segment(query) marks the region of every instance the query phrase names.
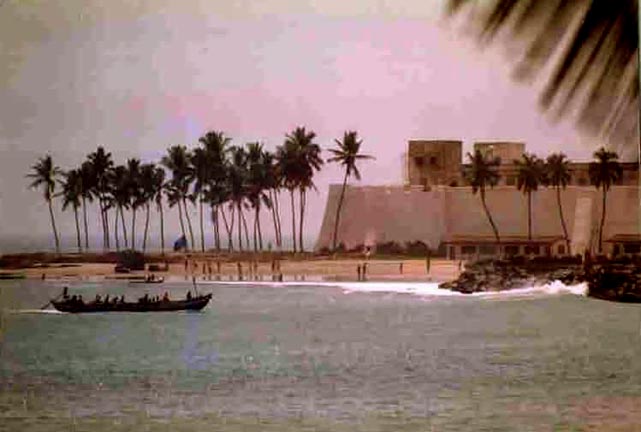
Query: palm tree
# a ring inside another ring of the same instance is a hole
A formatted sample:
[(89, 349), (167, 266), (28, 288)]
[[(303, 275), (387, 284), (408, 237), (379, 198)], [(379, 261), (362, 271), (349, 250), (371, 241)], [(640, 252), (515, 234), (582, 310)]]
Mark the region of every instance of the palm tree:
[(190, 162), (193, 168), (194, 176), (194, 186), (193, 199), (199, 203), (199, 212), (201, 251), (205, 253), (204, 227), (203, 222), (203, 209), (204, 193), (206, 186), (210, 180), (211, 174), (211, 167), (209, 154), (206, 150), (206, 148), (198, 147), (191, 154)]
[(109, 249), (109, 226), (107, 216), (107, 195), (109, 191), (109, 173), (113, 166), (113, 161), (110, 153), (106, 152), (102, 146), (99, 146), (96, 151), (88, 155), (88, 160), (91, 174), (94, 180), (92, 185), (94, 189), (94, 195), (98, 197), (103, 228), (103, 247), (105, 250)]
[(78, 208), (81, 204), (82, 188), (83, 190), (82, 181), (82, 176), (80, 170), (72, 169), (63, 174), (63, 180), (59, 181), (62, 187), (62, 191), (60, 194), (63, 198), (62, 211), (66, 210), (71, 205), (74, 211), (76, 229), (78, 254), (82, 252), (82, 248), (79, 224), (78, 215)]
[(340, 216), (346, 188), (349, 177), (353, 174), (356, 179), (360, 180), (360, 173), (356, 165), (358, 160), (374, 159), (374, 157), (368, 155), (364, 155), (359, 153), (363, 141), (359, 139), (356, 131), (345, 131), (342, 142), (335, 138), (337, 148), (328, 150), (334, 155), (326, 161), (331, 162), (336, 162), (345, 167), (345, 173), (336, 213), (332, 245), (332, 250), (336, 250), (337, 242), (337, 238)]
[(44, 198), (48, 205), (51, 221), (52, 228), (54, 235), (56, 248), (56, 252), (60, 254), (60, 245), (59, 238), (55, 222), (54, 211), (53, 213), (52, 202), (55, 190), (56, 179), (61, 173), (60, 169), (54, 165), (51, 156), (47, 154), (47, 155), (39, 159), (37, 163), (31, 167), (33, 173), (26, 175), (33, 180), (29, 188), (37, 188), (42, 186), (44, 190)]
[(497, 244), (500, 244), (500, 240), (499, 233), (487, 206), (485, 198), (485, 194), (487, 186), (494, 187), (498, 182), (500, 178), (497, 168), (501, 163), (500, 157), (485, 156), (478, 148), (473, 154), (467, 153), (469, 165), (464, 168), (464, 176), (466, 180), (471, 186), (474, 194), (479, 192), (482, 204), (487, 217), (495, 236)]
[(165, 246), (164, 241), (164, 220), (162, 200), (163, 193), (165, 189), (165, 170), (161, 167), (155, 167), (153, 175), (152, 190), (152, 199), (156, 204), (157, 209), (160, 215), (160, 231), (161, 249), (161, 253), (164, 257), (164, 250)]
[(240, 147), (231, 147), (231, 162), (228, 177), (229, 181), (230, 195), (231, 202), (236, 208), (238, 215), (238, 236), (239, 250), (243, 251), (242, 234), (243, 213), (242, 208), (247, 192), (247, 155), (244, 148)]
[(296, 228), (296, 220), (294, 198), (294, 192), (300, 182), (300, 172), (297, 153), (298, 149), (295, 143), (287, 141), (282, 145), (278, 147), (276, 155), (278, 170), (280, 173), (282, 185), (290, 192), (290, 198), (292, 218), (292, 232), (293, 252), (297, 253)]
[(273, 205), (267, 192), (271, 186), (269, 175), (269, 170), (271, 166), (265, 163), (266, 152), (263, 149), (262, 144), (256, 142), (247, 144), (248, 171), (247, 198), (255, 212), (253, 232), (254, 234), (254, 250), (263, 249), (262, 232), (260, 221), (260, 211), (263, 204), (269, 208)]
[(126, 226), (124, 216), (124, 209), (129, 208), (131, 203), (132, 196), (128, 178), (128, 169), (123, 165), (119, 165), (114, 167), (111, 173), (111, 188), (114, 202), (116, 206), (116, 218), (114, 226), (115, 226), (117, 248), (119, 247), (118, 238), (118, 214), (120, 217), (121, 226), (123, 231), (124, 245), (126, 249), (128, 246), (128, 239)]
[(141, 202), (145, 209), (146, 216), (145, 217), (145, 225), (143, 239), (143, 245), (142, 249), (143, 255), (146, 251), (146, 247), (148, 235), (151, 202), (154, 200), (156, 193), (155, 186), (156, 178), (155, 180), (156, 172), (155, 165), (150, 163), (141, 165), (139, 181), (140, 193)]
[(563, 210), (561, 202), (561, 188), (565, 189), (570, 180), (571, 175), (568, 161), (565, 154), (561, 153), (553, 153), (547, 157), (546, 164), (546, 177), (548, 184), (553, 186), (556, 190), (557, 201), (559, 212), (559, 216), (564, 234), (564, 238), (566, 243), (567, 253), (571, 256), (571, 246), (566, 224), (564, 219)]
[[(468, 0), (449, 0), (449, 14), (462, 10), (465, 4), (480, 5), (472, 16), (480, 23), (478, 36), (482, 42), (489, 42), (502, 30), (506, 30), (510, 41), (520, 41), (525, 44), (524, 55), (518, 61), (515, 74), (518, 79), (531, 81), (541, 75), (547, 75), (547, 83), (542, 92), (540, 102), (544, 109), (557, 108), (557, 116), (568, 116), (574, 113), (573, 104), (579, 109), (578, 118), (579, 126), (596, 135), (607, 135), (612, 142), (623, 142), (633, 148), (638, 147), (636, 136), (638, 121), (639, 70), (637, 60), (639, 41), (638, 34), (638, 0), (592, 0), (580, 2), (553, 0), (494, 0), (490, 1)], [(550, 68), (551, 60), (557, 63)]]
[(323, 164), (323, 161), (320, 156), (321, 150), (319, 145), (313, 142), (316, 135), (313, 131), (306, 132), (305, 127), (297, 127), (294, 131), (286, 136), (286, 142), (290, 142), (297, 150), (296, 154), (297, 156), (298, 185), (300, 197), (299, 238), (299, 243), (300, 251), (304, 253), (303, 236), (304, 213), (306, 202), (306, 192), (310, 187), (314, 187), (313, 181), (314, 171), (318, 171)]
[(606, 205), (607, 193), (610, 187), (618, 181), (622, 175), (622, 169), (618, 161), (618, 156), (616, 152), (609, 151), (602, 147), (594, 153), (594, 158), (598, 161), (590, 163), (589, 168), (589, 174), (591, 182), (597, 189), (602, 188), (602, 212), (599, 229), (598, 246), (599, 253), (602, 253), (602, 244), (603, 230), (606, 214)]
[(521, 160), (513, 160), (518, 169), (517, 184), (517, 189), (522, 191), (527, 197), (528, 223), (528, 240), (532, 241), (532, 221), (531, 206), (532, 192), (535, 192), (540, 184), (545, 182), (545, 169), (544, 162), (535, 155), (526, 153), (524, 153)]
[(126, 170), (126, 181), (130, 199), (130, 204), (132, 213), (131, 232), (131, 249), (135, 251), (135, 242), (136, 238), (135, 234), (136, 222), (136, 212), (139, 207), (144, 204), (144, 198), (141, 185), (141, 164), (139, 159), (135, 158), (127, 159)]
[(276, 244), (279, 250), (282, 246), (282, 239), (280, 219), (279, 203), (278, 198), (279, 190), (282, 184), (282, 180), (278, 164), (275, 161), (275, 156), (266, 150), (263, 155), (262, 163), (265, 174), (265, 186), (268, 192), (271, 205), (269, 207), (272, 213)]
[(184, 210), (184, 214), (189, 229), (190, 239), (190, 248), (194, 246), (194, 240), (193, 231), (186, 203), (189, 191), (189, 188), (194, 176), (193, 169), (190, 163), (190, 154), (186, 147), (181, 145), (176, 145), (168, 148), (168, 154), (162, 157), (161, 164), (171, 171), (172, 177), (169, 187), (171, 194), (171, 198), (170, 203), (176, 203), (173, 199), (175, 198), (179, 207), (179, 214), (183, 214), (180, 205), (182, 203)]
[(81, 193), (84, 225), (85, 243), (85, 250), (89, 249), (88, 223), (87, 218), (87, 201), (93, 202), (94, 180), (91, 165), (89, 161), (85, 161), (81, 164), (80, 173), (82, 180), (82, 189)]

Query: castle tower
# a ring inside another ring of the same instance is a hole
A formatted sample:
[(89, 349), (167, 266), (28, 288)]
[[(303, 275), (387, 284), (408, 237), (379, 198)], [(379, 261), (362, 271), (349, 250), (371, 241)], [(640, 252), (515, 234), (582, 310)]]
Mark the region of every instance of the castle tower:
[(407, 168), (408, 172), (409, 184), (413, 186), (422, 186), (427, 189), (433, 186), (440, 185), (446, 185), (457, 186), (462, 184), (461, 164), (462, 156), (462, 141), (444, 140), (410, 140), (408, 147), (408, 161)]

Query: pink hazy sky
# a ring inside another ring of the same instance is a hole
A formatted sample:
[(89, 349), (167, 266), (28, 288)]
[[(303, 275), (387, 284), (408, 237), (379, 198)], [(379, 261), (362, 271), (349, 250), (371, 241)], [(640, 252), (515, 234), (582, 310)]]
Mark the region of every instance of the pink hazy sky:
[[(0, 250), (3, 236), (49, 236), (48, 213), (38, 193), (27, 190), (24, 175), (37, 157), (49, 151), (62, 169), (75, 166), (99, 144), (109, 148), (118, 164), (133, 156), (156, 161), (168, 146), (175, 144), (195, 145), (199, 136), (209, 129), (223, 130), (238, 144), (258, 140), (271, 149), (282, 143), (284, 134), (301, 124), (317, 132), (319, 145), (327, 149), (346, 130), (356, 129), (364, 140), (364, 150), (377, 158), (362, 165), (363, 184), (399, 183), (401, 179), (401, 155), (409, 138), (462, 139), (467, 151), (475, 140), (522, 140), (536, 153), (562, 150), (572, 158), (588, 159), (596, 142), (579, 136), (571, 123), (552, 124), (536, 107), (538, 88), (517, 85), (510, 80), (510, 65), (499, 48), (481, 50), (473, 41), (450, 26), (442, 16), (443, 1), (355, 1), (343, 6), (334, 2), (281, 0), (230, 3), (192, 0), (173, 2), (166, 0), (134, 2), (62, 0), (45, 2), (8, 0), (0, 9), (0, 150)], [(329, 183), (341, 181), (340, 169), (328, 166), (317, 176), (318, 193), (309, 199), (307, 243), (310, 247), (318, 232)], [(57, 212), (67, 246), (73, 245), (73, 216)], [(173, 235), (178, 232), (177, 218), (172, 215), (168, 225)], [(97, 223), (92, 234), (99, 238)]]

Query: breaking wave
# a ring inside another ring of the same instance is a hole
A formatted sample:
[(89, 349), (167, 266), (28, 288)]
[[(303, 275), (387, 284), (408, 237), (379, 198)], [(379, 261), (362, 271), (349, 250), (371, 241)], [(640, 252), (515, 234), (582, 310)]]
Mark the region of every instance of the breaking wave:
[(452, 297), (456, 296), (498, 298), (525, 296), (557, 295), (566, 294), (581, 296), (587, 295), (587, 284), (566, 285), (559, 280), (544, 284), (494, 292), (482, 292), (470, 294), (465, 294), (458, 292), (439, 288), (439, 283), (433, 282), (319, 282), (315, 281), (257, 282), (251, 281), (243, 282), (239, 281), (199, 282), (199, 284), (252, 285), (275, 287), (293, 287), (297, 286), (308, 287), (326, 287), (342, 289), (346, 293), (392, 293), (407, 294), (425, 297)]

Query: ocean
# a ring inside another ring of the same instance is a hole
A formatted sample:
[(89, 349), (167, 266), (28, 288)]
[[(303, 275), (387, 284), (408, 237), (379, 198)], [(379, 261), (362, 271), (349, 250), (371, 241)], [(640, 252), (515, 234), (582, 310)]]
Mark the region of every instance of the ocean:
[[(301, 431), (461, 431), (634, 430), (625, 426), (641, 424), (641, 337), (640, 333), (641, 311), (638, 306), (605, 302), (584, 297), (585, 286), (567, 287), (559, 283), (502, 293), (464, 295), (441, 290), (431, 283), (201, 283), (198, 290), (215, 294), (213, 302), (201, 313), (107, 314), (72, 315), (38, 309), (62, 290), (63, 281), (0, 281), (1, 324), (0, 361), (0, 430), (42, 431), (69, 430)], [(169, 291), (171, 298), (183, 297), (192, 285), (178, 280), (159, 285), (142, 287), (119, 282), (69, 282), (70, 292), (92, 299), (95, 294), (126, 295), (128, 299)]]

